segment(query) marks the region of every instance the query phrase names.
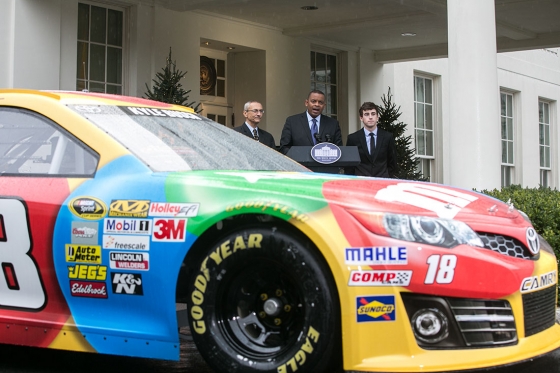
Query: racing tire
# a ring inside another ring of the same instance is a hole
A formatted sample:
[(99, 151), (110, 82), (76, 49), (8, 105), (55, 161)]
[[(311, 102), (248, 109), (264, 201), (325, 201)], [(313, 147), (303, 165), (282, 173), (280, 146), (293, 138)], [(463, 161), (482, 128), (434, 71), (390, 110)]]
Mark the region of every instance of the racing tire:
[(188, 303), (191, 332), (198, 350), (209, 365), (217, 372), (272, 372), (276, 373), (335, 372), (342, 371), (340, 317), (338, 294), (330, 271), (324, 260), (306, 238), (297, 232), (263, 226), (242, 228), (220, 239), (201, 257), (199, 269), (190, 276)]

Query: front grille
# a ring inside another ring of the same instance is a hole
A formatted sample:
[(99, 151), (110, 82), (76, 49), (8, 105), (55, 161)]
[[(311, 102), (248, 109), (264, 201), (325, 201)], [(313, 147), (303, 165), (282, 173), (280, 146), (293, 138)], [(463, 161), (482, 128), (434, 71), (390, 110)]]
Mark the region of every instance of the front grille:
[(549, 328), (555, 324), (556, 308), (556, 286), (552, 286), (543, 290), (533, 292), (522, 295), (524, 315), (525, 331), (525, 336), (528, 337), (538, 333)]
[(486, 248), (505, 255), (518, 258), (535, 260), (538, 259), (538, 255), (535, 256), (531, 255), (527, 247), (520, 241), (512, 237), (495, 234), (487, 233), (477, 232), (478, 236), (480, 237)]
[(509, 302), (502, 300), (484, 300), (453, 298), (447, 298), (462, 335), (467, 346), (472, 347), (477, 347), (500, 346), (515, 344), (517, 341), (517, 336), (514, 317)]

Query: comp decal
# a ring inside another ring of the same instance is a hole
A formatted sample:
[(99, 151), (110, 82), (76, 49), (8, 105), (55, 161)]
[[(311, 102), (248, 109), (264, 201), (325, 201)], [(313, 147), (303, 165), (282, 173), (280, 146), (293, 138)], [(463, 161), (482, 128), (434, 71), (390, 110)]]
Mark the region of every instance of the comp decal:
[(107, 208), (105, 204), (100, 200), (96, 198), (92, 197), (78, 197), (71, 200), (68, 205), (69, 210), (75, 215), (83, 219), (90, 220), (99, 220), (105, 216), (107, 212)]
[(345, 248), (345, 264), (350, 265), (364, 266), (371, 265), (400, 265), (408, 263), (408, 255), (406, 247), (394, 246), (390, 247), (367, 247)]
[(411, 280), (413, 271), (409, 270), (353, 270), (350, 274), (348, 285), (351, 286), (408, 286)]
[(115, 217), (134, 217), (138, 218), (147, 217), (150, 204), (150, 200), (112, 200), (110, 205), (109, 212), (108, 216)]
[(552, 271), (538, 276), (533, 276), (524, 278), (521, 284), (520, 289), (521, 293), (525, 293), (534, 291), (549, 287), (555, 285), (557, 282), (557, 278), (556, 271)]
[(378, 295), (376, 296), (362, 296), (356, 298), (357, 318), (357, 323), (366, 322), (395, 321), (396, 314), (395, 309), (395, 297), (392, 295)]
[(204, 311), (202, 307), (207, 285), (211, 280), (207, 266), (208, 261), (213, 261), (217, 265), (240, 250), (260, 248), (263, 238), (262, 234), (252, 233), (246, 238), (240, 234), (233, 240), (228, 240), (224, 242), (203, 260), (200, 268), (200, 272), (195, 279), (194, 284), (195, 288), (191, 295), (193, 306), (190, 311), (193, 322), (194, 331), (199, 334), (204, 334), (207, 330), (205, 321), (203, 319), (204, 315)]
[(320, 333), (310, 326), (306, 336), (305, 341), (302, 345), (300, 349), (295, 353), (293, 357), (288, 360), (286, 364), (280, 365), (277, 369), (277, 373), (283, 373), (296, 372), (299, 368), (305, 364), (307, 355), (311, 355), (314, 350), (314, 344), (317, 344), (320, 336)]

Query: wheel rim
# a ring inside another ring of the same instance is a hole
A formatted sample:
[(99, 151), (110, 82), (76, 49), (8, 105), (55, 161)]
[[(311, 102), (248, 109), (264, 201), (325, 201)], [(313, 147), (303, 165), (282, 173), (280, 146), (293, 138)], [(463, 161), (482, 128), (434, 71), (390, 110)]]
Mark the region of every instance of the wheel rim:
[(277, 262), (260, 260), (250, 263), (245, 263), (242, 269), (222, 279), (216, 309), (216, 321), (222, 333), (232, 347), (245, 356), (257, 359), (265, 359), (280, 355), (294, 345), (304, 326), (305, 312), (305, 306), (301, 289), (289, 275), (294, 272)]

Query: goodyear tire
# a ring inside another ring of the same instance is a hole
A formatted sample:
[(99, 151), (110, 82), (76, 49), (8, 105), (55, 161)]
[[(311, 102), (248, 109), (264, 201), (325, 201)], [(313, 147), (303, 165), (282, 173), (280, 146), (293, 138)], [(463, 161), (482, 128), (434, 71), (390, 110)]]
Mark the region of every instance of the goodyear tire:
[(198, 349), (210, 366), (218, 372), (272, 372), (276, 373), (335, 372), (341, 370), (341, 348), (340, 317), (338, 299), (333, 279), (324, 261), (311, 246), (308, 240), (297, 234), (273, 228), (252, 227), (242, 229), (219, 240), (200, 261), (200, 269), (191, 276), (188, 302), (191, 332)]

